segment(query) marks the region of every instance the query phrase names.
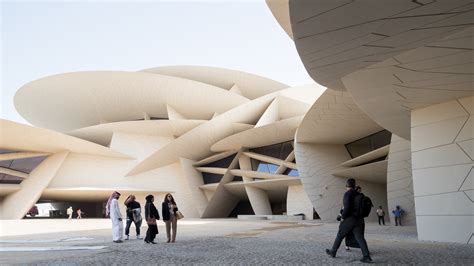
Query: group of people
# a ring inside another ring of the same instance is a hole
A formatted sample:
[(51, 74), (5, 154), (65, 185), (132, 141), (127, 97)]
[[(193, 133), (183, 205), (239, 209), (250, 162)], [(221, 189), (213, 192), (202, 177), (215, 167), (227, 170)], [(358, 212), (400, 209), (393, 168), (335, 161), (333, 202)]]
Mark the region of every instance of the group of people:
[[(396, 226), (401, 226), (401, 218), (404, 212), (400, 207), (398, 204), (394, 210), (392, 210), (392, 214), (394, 215), (395, 223)], [(379, 225), (381, 225), (385, 226), (385, 221), (384, 216), (385, 218), (385, 213), (381, 205), (379, 207), (376, 211)]]
[[(69, 220), (72, 219), (73, 213), (73, 207), (71, 206), (70, 205), (68, 209), (67, 207), (66, 213), (68, 217)], [(79, 219), (82, 219), (82, 216), (84, 213), (79, 207), (76, 211), (77, 217), (75, 218)]]
[[(162, 203), (162, 212), (161, 210), (163, 221), (165, 222), (167, 235), (167, 243), (175, 242), (177, 230), (177, 220), (183, 217), (179, 211), (176, 203), (173, 197), (170, 193), (167, 193)], [(118, 201), (121, 195), (119, 192), (115, 191), (109, 198), (106, 207), (106, 214), (110, 217), (112, 224), (113, 242), (118, 243), (123, 243), (123, 223)], [(151, 195), (146, 196), (145, 213), (145, 221), (148, 227), (144, 241), (146, 244), (156, 244), (155, 239), (158, 233), (157, 220), (160, 220), (160, 215), (154, 204), (154, 196)], [(125, 235), (126, 235), (125, 240), (129, 240), (129, 235), (131, 224), (134, 223), (136, 228), (136, 233), (137, 239), (143, 239), (140, 235), (140, 228), (142, 223), (141, 206), (134, 195), (130, 195), (124, 202), (127, 208)]]

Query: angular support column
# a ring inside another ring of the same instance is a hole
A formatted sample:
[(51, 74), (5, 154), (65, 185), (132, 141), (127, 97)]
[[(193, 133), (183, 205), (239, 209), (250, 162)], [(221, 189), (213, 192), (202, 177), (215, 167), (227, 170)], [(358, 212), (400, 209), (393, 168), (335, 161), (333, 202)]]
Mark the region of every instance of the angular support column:
[[(256, 215), (271, 215), (272, 213), (271, 205), (267, 194), (264, 190), (254, 187), (249, 186), (245, 186), (245, 189), (252, 207)], [(240, 155), (239, 160), (240, 170), (246, 170), (250, 171), (252, 170), (251, 166), (251, 162), (249, 157), (245, 155)], [(242, 178), (244, 183), (252, 181), (252, 178), (242, 176)]]
[(181, 165), (183, 170), (184, 176), (190, 190), (194, 205), (200, 217), (202, 217), (208, 203), (208, 201), (206, 197), (205, 192), (200, 189), (200, 186), (204, 185), (202, 174), (198, 171), (197, 171), (193, 165), (195, 161), (183, 158), (180, 158)]
[(7, 196), (0, 204), (0, 219), (21, 219), (28, 211), (40, 198), (44, 189), (49, 185), (69, 153), (68, 150), (51, 155), (39, 165), (30, 173), (28, 178), (21, 183), (21, 190), (18, 191)]
[(404, 214), (401, 220), (402, 225), (408, 225), (412, 226), (416, 225), (416, 219), (414, 199), (413, 189), (413, 185), (410, 141), (401, 138), (393, 134), (392, 135), (388, 158), (387, 175), (387, 196), (388, 210), (385, 210), (386, 214), (385, 219), (389, 217), (392, 225), (395, 225), (395, 220), (391, 211), (399, 206), (404, 210)]

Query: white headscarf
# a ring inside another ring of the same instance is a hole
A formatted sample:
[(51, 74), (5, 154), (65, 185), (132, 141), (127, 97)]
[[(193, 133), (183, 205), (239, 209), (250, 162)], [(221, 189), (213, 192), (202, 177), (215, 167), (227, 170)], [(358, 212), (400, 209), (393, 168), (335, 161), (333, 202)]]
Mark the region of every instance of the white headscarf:
[(109, 198), (106, 205), (106, 215), (109, 216), (110, 214), (110, 209), (111, 201), (118, 196), (122, 195), (119, 192), (115, 191), (114, 191)]

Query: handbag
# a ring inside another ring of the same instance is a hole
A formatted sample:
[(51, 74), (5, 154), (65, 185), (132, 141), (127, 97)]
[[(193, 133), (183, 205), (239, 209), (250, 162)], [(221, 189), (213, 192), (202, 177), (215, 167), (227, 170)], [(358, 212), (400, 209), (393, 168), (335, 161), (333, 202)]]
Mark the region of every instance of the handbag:
[(184, 216), (180, 211), (176, 211), (176, 217), (178, 220), (184, 218)]
[(150, 225), (157, 225), (156, 220), (155, 218), (148, 218), (147, 220), (147, 224)]

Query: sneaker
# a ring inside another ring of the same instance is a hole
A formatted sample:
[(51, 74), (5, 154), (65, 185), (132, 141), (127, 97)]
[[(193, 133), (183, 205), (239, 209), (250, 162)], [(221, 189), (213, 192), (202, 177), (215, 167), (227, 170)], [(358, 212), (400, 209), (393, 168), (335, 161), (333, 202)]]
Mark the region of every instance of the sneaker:
[(326, 255), (327, 254), (331, 257), (333, 258), (337, 255), (331, 250), (327, 249), (324, 251), (326, 251)]
[(350, 252), (351, 251), (349, 247), (346, 246), (345, 249), (346, 251)]
[(126, 235), (125, 239), (123, 240), (129, 240), (129, 235)]
[(365, 255), (360, 261), (364, 263), (371, 263), (372, 261), (371, 257), (369, 256), (366, 257)]
[(115, 240), (112, 242), (117, 243), (122, 243), (124, 241), (120, 240)]
[(144, 239), (139, 235), (138, 234), (136, 238), (139, 239)]

